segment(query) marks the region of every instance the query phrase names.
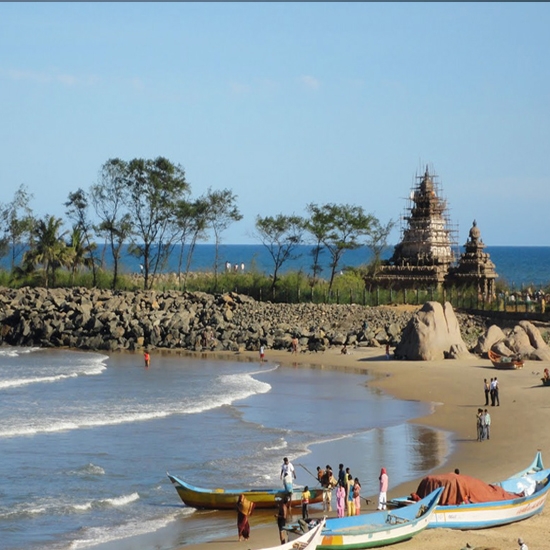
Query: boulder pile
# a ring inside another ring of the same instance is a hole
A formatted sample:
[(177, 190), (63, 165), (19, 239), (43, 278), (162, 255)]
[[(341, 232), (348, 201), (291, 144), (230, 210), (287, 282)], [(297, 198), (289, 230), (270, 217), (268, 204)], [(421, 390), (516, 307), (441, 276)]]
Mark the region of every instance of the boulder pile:
[(146, 347), (187, 349), (195, 351), (204, 349), (242, 351), (256, 351), (260, 345), (273, 349), (286, 349), (290, 347), (292, 338), (298, 337), (301, 350), (323, 351), (332, 346), (371, 346), (396, 345), (411, 313), (387, 307), (373, 308), (356, 305), (282, 304), (258, 302), (246, 296), (235, 294), (212, 295), (200, 292), (156, 291), (123, 292), (80, 288), (45, 289), (41, 288), (24, 288), (20, 289), (0, 289), (0, 343), (16, 346), (65, 347), (93, 350), (131, 350)]
[(502, 356), (508, 357), (519, 356), (524, 359), (550, 361), (550, 348), (544, 340), (538, 328), (528, 321), (522, 320), (510, 330), (505, 331), (496, 325), (491, 325), (485, 334), (479, 338), (478, 342), (473, 351), (480, 355), (484, 355), (490, 350)]

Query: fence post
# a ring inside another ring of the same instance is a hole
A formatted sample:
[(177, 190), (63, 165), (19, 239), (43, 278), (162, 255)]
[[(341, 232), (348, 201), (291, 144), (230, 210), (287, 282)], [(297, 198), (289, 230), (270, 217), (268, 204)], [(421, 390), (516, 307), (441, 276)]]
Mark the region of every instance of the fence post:
[(380, 302), (379, 287), (377, 287), (376, 294), (376, 305), (379, 306)]
[(349, 289), (350, 297), (350, 306), (353, 302), (353, 292), (351, 288)]
[(367, 305), (366, 304), (366, 288), (363, 288), (363, 296), (362, 298), (363, 306)]

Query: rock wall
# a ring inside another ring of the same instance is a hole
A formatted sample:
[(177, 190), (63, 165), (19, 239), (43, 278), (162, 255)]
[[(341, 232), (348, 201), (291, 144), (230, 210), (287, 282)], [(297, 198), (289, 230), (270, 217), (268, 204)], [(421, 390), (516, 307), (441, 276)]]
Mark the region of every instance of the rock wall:
[(216, 295), (170, 291), (161, 292), (153, 291), (119, 292), (80, 288), (56, 289), (33, 288), (9, 289), (0, 289), (0, 344), (23, 346), (62, 347), (95, 350), (121, 350), (148, 347), (196, 350), (257, 350), (261, 344), (272, 349), (288, 349), (293, 337), (298, 337), (301, 350), (323, 351), (332, 346), (382, 346), (388, 343), (393, 346), (398, 343), (402, 330), (411, 317), (411, 313), (388, 307), (375, 308), (352, 305), (278, 304), (259, 302), (242, 295), (232, 294)]

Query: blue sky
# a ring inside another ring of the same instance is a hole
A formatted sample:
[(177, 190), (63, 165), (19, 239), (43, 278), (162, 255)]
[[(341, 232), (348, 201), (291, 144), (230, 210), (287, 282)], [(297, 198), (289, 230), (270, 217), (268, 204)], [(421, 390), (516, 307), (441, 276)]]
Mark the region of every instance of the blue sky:
[[(438, 175), (462, 245), (475, 218), (487, 245), (550, 245), (550, 4), (542, 3), (307, 3), (0, 3), (0, 98), (1, 120), (0, 202), (9, 202), (19, 184), (25, 184), (34, 196), (31, 206), (37, 215), (53, 214), (63, 218), (68, 193), (96, 182), (101, 165), (110, 158), (166, 157), (184, 167), (194, 197), (208, 189), (232, 188), (244, 218), (224, 233), (224, 243), (252, 243), (255, 215), (304, 214), (309, 202), (358, 204), (384, 222), (402, 216), (413, 181), (427, 163)], [(398, 229), (389, 241), (398, 242)]]

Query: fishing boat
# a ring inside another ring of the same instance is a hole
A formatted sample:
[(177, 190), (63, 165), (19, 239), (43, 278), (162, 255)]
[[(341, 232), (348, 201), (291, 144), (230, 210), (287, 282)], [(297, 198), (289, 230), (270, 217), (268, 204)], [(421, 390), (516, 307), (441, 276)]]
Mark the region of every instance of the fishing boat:
[(278, 545), (274, 547), (259, 549), (262, 550), (317, 550), (322, 531), (325, 525), (325, 519), (324, 519), (310, 530), (299, 537), (287, 543)]
[[(210, 489), (196, 487), (167, 472), (168, 477), (175, 487), (178, 494), (183, 502), (188, 506), (201, 509), (235, 509), (239, 495), (243, 494), (247, 499), (255, 503), (256, 508), (276, 508), (283, 497), (288, 495), (283, 488), (256, 488), (224, 489), (220, 488)], [(311, 494), (309, 502), (313, 504), (322, 502), (323, 492), (322, 488), (309, 488)], [(295, 489), (290, 502), (292, 507), (301, 506), (302, 489)]]
[(494, 367), (498, 369), (510, 370), (519, 369), (523, 368), (524, 362), (521, 358), (517, 358), (506, 356), (500, 355), (490, 349), (488, 352), (488, 356)]
[(317, 546), (317, 550), (359, 550), (380, 547), (408, 540), (426, 528), (439, 500), (442, 490), (440, 487), (426, 497), (413, 505), (400, 509), (398, 514), (388, 510), (348, 517), (327, 519), (321, 538)]
[[(550, 469), (543, 469), (542, 456), (539, 452), (529, 467), (503, 481), (490, 485), (469, 476), (454, 473), (437, 476), (426, 476), (420, 483), (415, 496), (420, 498), (424, 493), (438, 486), (443, 488), (439, 503), (429, 521), (428, 528), (443, 527), (453, 529), (482, 529), (516, 522), (533, 516), (543, 511), (550, 486)], [(389, 504), (401, 506), (414, 502), (414, 498), (394, 499)]]

